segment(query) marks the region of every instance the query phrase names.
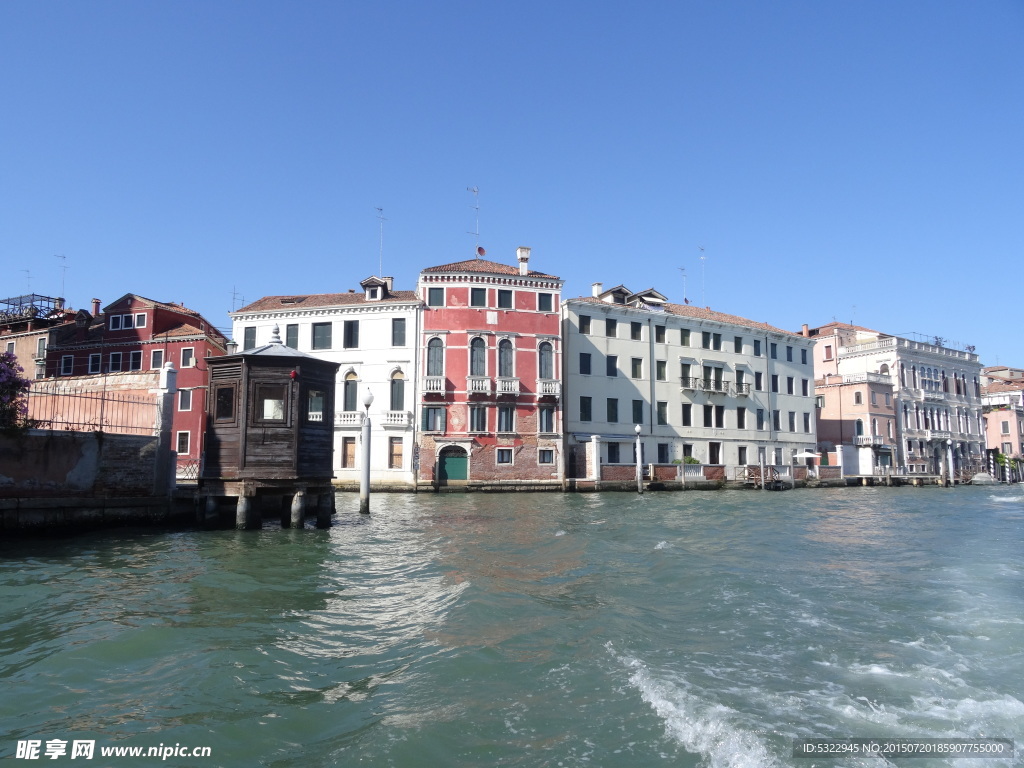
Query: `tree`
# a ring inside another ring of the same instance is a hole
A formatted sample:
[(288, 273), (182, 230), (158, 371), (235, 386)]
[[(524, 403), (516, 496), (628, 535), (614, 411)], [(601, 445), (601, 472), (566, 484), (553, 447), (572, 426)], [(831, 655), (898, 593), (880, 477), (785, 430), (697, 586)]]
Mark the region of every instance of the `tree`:
[(17, 363), (17, 359), (13, 353), (6, 351), (0, 354), (0, 429), (7, 430), (28, 426), (27, 412), (28, 414), (27, 395), (31, 381), (21, 376), (23, 368)]

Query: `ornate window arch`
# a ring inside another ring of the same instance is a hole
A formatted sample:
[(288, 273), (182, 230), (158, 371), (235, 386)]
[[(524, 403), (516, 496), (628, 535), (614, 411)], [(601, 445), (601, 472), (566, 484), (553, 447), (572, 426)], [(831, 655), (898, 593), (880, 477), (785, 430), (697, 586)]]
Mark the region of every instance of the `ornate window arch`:
[(554, 379), (553, 356), (553, 346), (550, 342), (544, 341), (538, 345), (538, 378), (543, 379)]
[(440, 376), (444, 375), (444, 345), (442, 340), (438, 337), (433, 337), (428, 341), (427, 348), (427, 376)]
[(483, 338), (479, 337), (474, 337), (470, 343), (470, 376), (486, 376), (486, 344)]
[(514, 376), (514, 347), (512, 341), (507, 338), (499, 340), (498, 349), (498, 377), (510, 378)]

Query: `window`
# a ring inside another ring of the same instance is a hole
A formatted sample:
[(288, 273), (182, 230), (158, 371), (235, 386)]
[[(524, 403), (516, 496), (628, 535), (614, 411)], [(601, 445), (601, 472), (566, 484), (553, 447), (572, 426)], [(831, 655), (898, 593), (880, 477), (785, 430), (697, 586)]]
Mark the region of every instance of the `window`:
[(770, 345), (770, 359), (777, 359), (777, 343), (772, 342)]
[(788, 412), (788, 427), (790, 432), (796, 432), (796, 412)]
[(257, 386), (257, 398), (256, 421), (263, 422), (274, 421), (281, 422), (285, 421), (285, 413), (286, 385), (277, 385), (263, 384)]
[(545, 465), (550, 465), (554, 464), (554, 449), (538, 449), (538, 464)]
[(668, 403), (664, 401), (658, 401), (656, 405), (656, 416), (658, 425), (668, 425)]
[(613, 338), (617, 336), (617, 321), (613, 319), (608, 319), (605, 321), (606, 329), (606, 337)]
[(707, 428), (713, 427), (714, 421), (714, 406), (709, 404), (703, 406), (703, 426)]
[(638, 358), (631, 358), (631, 378), (636, 379), (642, 378), (642, 359)]
[(610, 423), (618, 423), (618, 399), (614, 398), (608, 398), (607, 401), (606, 414), (607, 418), (606, 420)]
[(808, 364), (808, 352), (806, 348), (801, 348), (801, 363), (805, 365)]
[(256, 344), (256, 326), (248, 326), (243, 329), (243, 351), (255, 348)]
[(470, 289), (470, 307), (487, 307), (486, 298), (486, 289), (484, 288), (475, 287)]
[(538, 431), (541, 433), (554, 433), (554, 408), (550, 406), (543, 406), (538, 409)]
[(506, 289), (498, 289), (497, 294), (497, 305), (499, 309), (512, 309), (513, 305), (513, 294), (512, 290)]
[(606, 375), (610, 377), (617, 377), (617, 356), (613, 355), (609, 355), (606, 359)]
[(793, 347), (787, 345), (786, 350), (786, 359), (789, 363), (793, 361)]
[(753, 342), (753, 353), (755, 357), (761, 357), (761, 341), (756, 339)]
[(809, 396), (809, 380), (805, 379), (801, 379), (801, 392), (802, 396), (807, 397)]
[(231, 386), (216, 387), (215, 393), (214, 412), (216, 421), (230, 421), (234, 420), (234, 406), (235, 388)]
[(110, 353), (108, 360), (108, 371), (113, 372), (121, 371), (122, 367), (122, 353), (118, 352)]
[(765, 427), (765, 414), (763, 409), (756, 409), (756, 430), (763, 430)]
[(498, 349), (498, 377), (510, 378), (514, 376), (513, 363), (513, 346), (511, 340), (504, 339), (499, 342)]
[(591, 353), (580, 353), (579, 358), (579, 373), (582, 375), (587, 375), (591, 374)]
[(669, 443), (657, 443), (657, 455), (658, 457), (657, 462), (660, 464), (669, 464)]
[(128, 314), (122, 316), (122, 329), (132, 329), (134, 326), (134, 319), (133, 315)]
[(122, 317), (119, 315), (112, 315), (109, 319), (109, 329), (113, 331), (117, 330), (121, 330), (122, 326)]
[(642, 339), (642, 324), (638, 322), (631, 322), (630, 335), (631, 340), (638, 340), (638, 341)]
[(349, 321), (344, 321), (343, 328), (343, 347), (347, 349), (359, 348), (359, 320), (351, 320)]
[(608, 463), (612, 464), (616, 464), (620, 463), (620, 448), (619, 443), (608, 443), (607, 453), (608, 457)]
[(349, 412), (358, 411), (358, 376), (353, 372), (346, 374), (343, 386), (343, 410)]
[(884, 392), (885, 405), (887, 406), (891, 406), (891, 393), (887, 392), (885, 394)]
[(725, 427), (725, 421), (724, 417), (725, 413), (725, 406), (717, 405), (714, 406), (715, 410), (715, 427), (720, 429)]
[(6, 347), (6, 351), (10, 354), (15, 354), (15, 341), (8, 341)]
[(342, 441), (341, 462), (341, 467), (348, 469), (354, 468), (356, 465), (355, 437), (343, 437)]
[(553, 348), (550, 342), (542, 342), (538, 348), (538, 371), (540, 379), (553, 379)]
[(1010, 432), (1009, 425), (1009, 421), (1001, 421), (1001, 434), (1009, 434)]
[(428, 406), (423, 408), (422, 417), (422, 429), (425, 431), (444, 431), (445, 427), (445, 408), (438, 406)]
[(665, 343), (666, 337), (666, 327), (662, 325), (663, 326), (655, 326), (655, 343)]
[(872, 406), (877, 405), (877, 395), (876, 391), (872, 390), (871, 392), (870, 390), (870, 400)]
[(439, 376), (443, 375), (443, 344), (441, 340), (435, 337), (428, 342), (427, 349), (427, 376)]
[(643, 408), (643, 401), (635, 398), (632, 402), (632, 423), (636, 424), (640, 424), (644, 423)]
[(403, 457), (404, 451), (403, 442), (403, 438), (399, 437), (390, 437), (388, 445), (388, 469), (403, 469)]
[(151, 369), (157, 370), (163, 367), (164, 361), (164, 350), (154, 350), (151, 354)]
[(321, 389), (311, 389), (306, 392), (306, 400), (305, 417), (307, 422), (323, 422), (326, 400), (326, 392)]
[(497, 432), (510, 433), (515, 431), (514, 417), (515, 413), (515, 407), (511, 405), (499, 405), (497, 409), (498, 422), (497, 427)]
[(298, 324), (287, 324), (285, 330), (285, 345), (294, 349), (298, 349), (299, 339), (299, 328)]
[(682, 346), (686, 347), (690, 347), (690, 330), (683, 327), (680, 331), (680, 342)]
[[(804, 433), (811, 433), (811, 414), (808, 412), (803, 412), (803, 429)], [(889, 429), (890, 433), (889, 435), (891, 438), (891, 422), (889, 422)]]
[(579, 315), (579, 332), (582, 334), (591, 334), (591, 317), (586, 315)]
[(706, 332), (702, 332), (702, 339), (701, 344), (702, 348), (707, 349), (711, 349), (711, 332)]
[(187, 431), (182, 431), (177, 433), (177, 446), (176, 450), (179, 455), (188, 455), (190, 448), (190, 433)]
[(658, 381), (667, 381), (667, 361), (662, 360), (658, 360), (656, 363), (656, 377)]
[(61, 357), (60, 375), (66, 375), (73, 375), (73, 369), (74, 355), (65, 355)]
[(684, 403), (682, 406), (682, 426), (692, 426), (692, 404), (688, 403)]
[(470, 376), (486, 376), (486, 346), (484, 340), (479, 337), (474, 337), (470, 343)]
[(186, 389), (181, 389), (179, 392), (179, 411), (190, 411), (192, 404), (192, 390)]
[(101, 373), (101, 354), (97, 353), (93, 353), (89, 355), (88, 362), (88, 372), (91, 374)]
[(37, 343), (36, 358), (44, 358), (46, 351), (46, 345), (47, 341), (46, 338), (38, 338)]
[(743, 446), (737, 447), (737, 463), (740, 465), (747, 465), (747, 447)]
[(142, 366), (142, 350), (134, 351), (129, 353), (129, 365), (128, 370), (132, 371), (141, 370)]
[(832, 345), (825, 345), (823, 359), (826, 361), (830, 361), (833, 359), (832, 352)]
[(779, 410), (772, 410), (773, 426), (776, 431), (781, 430), (781, 415)]
[(396, 371), (392, 376), (390, 384), (390, 411), (405, 411), (405, 406), (404, 390), (405, 388), (405, 377), (402, 372)]
[(736, 425), (738, 429), (746, 429), (746, 409), (743, 407), (737, 407), (736, 412)]
[(718, 351), (722, 350), (722, 333), (712, 333), (712, 349)]
[(186, 347), (181, 350), (181, 368), (193, 367), (195, 365), (194, 356), (194, 349)]
[(863, 397), (862, 392), (858, 391), (854, 391), (854, 405), (863, 405)]
[(857, 419), (855, 423), (855, 436), (864, 436), (864, 423), (862, 419)]
[(551, 293), (542, 292), (537, 294), (537, 307), (539, 312), (551, 312), (553, 307), (553, 297)]
[(795, 385), (794, 377), (787, 377), (787, 394), (793, 395), (795, 391)]
[(469, 432), (487, 432), (487, 410), (485, 406), (470, 406), (469, 411)]
[(779, 378), (778, 374), (771, 374), (771, 392), (775, 393), (779, 393)]
[(763, 391), (763, 372), (758, 371), (754, 373), (755, 377), (755, 391)]
[(734, 339), (734, 353), (741, 354), (743, 350), (743, 338), (740, 336), (736, 336)]
[(429, 287), (427, 291), (427, 305), (433, 307), (444, 307), (444, 289), (440, 287)]
[(592, 421), (592, 398), (588, 396), (580, 396), (579, 407), (580, 421), (584, 422), (588, 422)]

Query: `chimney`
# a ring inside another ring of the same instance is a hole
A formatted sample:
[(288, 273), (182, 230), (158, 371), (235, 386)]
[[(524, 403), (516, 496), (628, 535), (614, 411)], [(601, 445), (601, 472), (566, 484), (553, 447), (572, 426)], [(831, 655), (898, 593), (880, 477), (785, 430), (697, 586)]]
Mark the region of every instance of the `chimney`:
[(599, 282), (592, 283), (592, 297), (599, 297), (603, 290), (603, 283)]
[(809, 327), (806, 323), (802, 325), (801, 335), (804, 337), (808, 337), (810, 336), (809, 331)]
[(517, 259), (519, 263), (519, 271), (520, 275), (525, 276), (528, 274), (528, 263), (530, 256), (531, 249), (528, 247), (517, 247)]
[(100, 308), (101, 300), (97, 298), (92, 298), (92, 313), (93, 317), (97, 317), (100, 313)]
[(394, 277), (383, 277), (384, 283), (385, 281), (386, 288), (389, 293), (393, 291), (393, 283)]
[(57, 298), (54, 302), (54, 309), (58, 311), (62, 311), (65, 306), (65, 298)]

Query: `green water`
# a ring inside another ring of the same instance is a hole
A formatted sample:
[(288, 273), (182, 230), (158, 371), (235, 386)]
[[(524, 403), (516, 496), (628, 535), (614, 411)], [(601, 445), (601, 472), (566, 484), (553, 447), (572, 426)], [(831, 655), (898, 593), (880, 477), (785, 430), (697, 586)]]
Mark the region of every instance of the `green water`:
[[(1016, 487), (646, 494), (377, 495), (370, 518), (357, 515), (355, 496), (338, 496), (338, 520), (330, 531), (108, 532), (62, 539), (0, 542), (0, 758), (15, 756), (19, 740), (94, 740), (93, 761), (60, 756), (46, 765), (347, 766), (739, 766), (886, 765), (881, 759), (793, 759), (794, 737), (1003, 737), (1024, 740), (1024, 493)], [(102, 758), (99, 747), (177, 745), (210, 747), (210, 757)], [(910, 765), (1023, 765), (1017, 760), (912, 760)]]

